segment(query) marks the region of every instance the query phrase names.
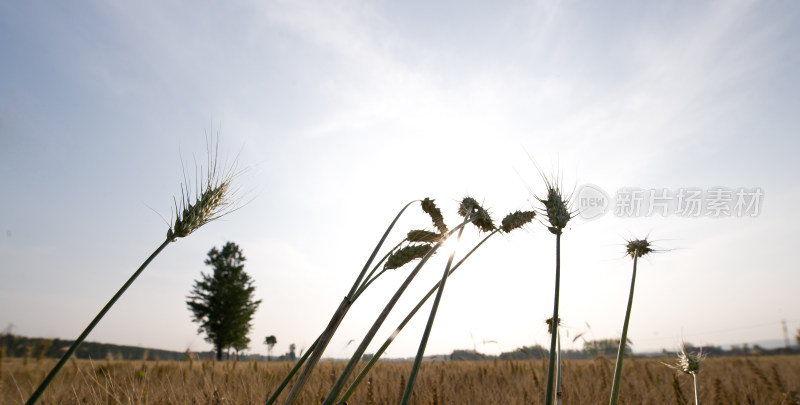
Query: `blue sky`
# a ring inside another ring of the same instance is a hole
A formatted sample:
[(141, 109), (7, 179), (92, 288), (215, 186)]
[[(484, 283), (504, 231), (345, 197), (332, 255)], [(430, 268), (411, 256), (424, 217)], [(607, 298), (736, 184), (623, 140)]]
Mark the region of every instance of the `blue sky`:
[[(239, 2), (142, 2), (135, 4), (82, 1), (68, 4), (7, 2), (0, 5), (0, 169), (5, 192), (0, 205), (0, 322), (22, 335), (73, 338), (164, 237), (173, 197), (179, 195), (183, 168), (204, 160), (206, 136), (219, 133), (223, 163), (238, 162), (244, 207), (171, 246), (151, 265), (90, 336), (90, 340), (181, 350), (210, 349), (191, 322), (184, 301), (209, 249), (231, 240), (241, 245), (262, 304), (254, 322), (252, 351), (265, 353), (264, 336), (276, 334), (280, 354), (292, 343), (306, 348), (322, 329), (391, 219), (410, 199), (435, 198), (452, 225), (458, 200), (468, 194), (484, 202), (499, 218), (511, 211), (530, 208), (543, 186), (531, 158), (546, 171), (560, 169), (567, 190), (590, 182), (614, 197), (618, 189), (757, 188), (764, 192), (758, 217), (605, 216), (591, 221), (576, 218), (563, 238), (562, 316), (571, 333), (597, 338), (616, 338), (622, 328), (631, 264), (623, 255), (625, 238), (649, 235), (667, 250), (641, 262), (629, 335), (636, 351), (678, 347), (681, 337), (695, 344), (730, 344), (782, 338), (781, 320), (786, 319), (792, 336), (800, 326), (799, 276), (793, 252), (800, 241), (796, 230), (798, 128), (798, 6), (791, 2), (613, 2), (600, 5), (576, 2)], [(544, 321), (552, 312), (554, 239), (540, 223), (524, 231), (490, 241), (448, 283), (427, 353), (471, 347), (493, 353), (548, 341)], [(381, 280), (355, 305), (326, 353), (339, 357), (352, 352), (349, 339), (359, 340), (408, 269), (400, 269)], [(438, 277), (445, 258), (440, 257), (421, 275), (377, 339), (381, 341)], [(412, 322), (389, 351), (389, 356), (413, 356), (424, 322)], [(417, 208), (399, 223), (395, 242), (404, 230), (430, 225)]]

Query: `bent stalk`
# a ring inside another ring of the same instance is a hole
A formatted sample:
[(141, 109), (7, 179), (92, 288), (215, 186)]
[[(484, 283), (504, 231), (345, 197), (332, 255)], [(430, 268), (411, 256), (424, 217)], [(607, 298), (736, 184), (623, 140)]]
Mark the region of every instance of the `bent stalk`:
[[(436, 283), (410, 312), (368, 362), (347, 390), (338, 403), (346, 403), (364, 378), (386, 350), (406, 325), (416, 314), (425, 303), (439, 288), (441, 281)], [(450, 271), (448, 277), (452, 275), (470, 255), (476, 251), (479, 247), (498, 231), (496, 230), (489, 234), (467, 253)]]
[(266, 404), (269, 405), (273, 404), (292, 378), (302, 366), (314, 350), (319, 341), (319, 338), (316, 339), (309, 348), (298, 361), (281, 383), (276, 389), (267, 401)]
[(172, 240), (168, 238), (149, 256), (127, 281), (107, 303), (68, 349), (32, 395), (26, 403), (26, 405), (34, 405), (63, 366), (74, 353), (89, 334), (104, 316), (128, 288), (150, 263)]
[[(421, 269), (435, 252), (444, 242), (440, 241), (423, 257), (416, 267), (409, 275), (390, 300), (385, 307), (363, 339), (343, 371), (335, 383), (328, 395), (324, 400), (323, 405), (332, 405), (343, 388), (344, 384), (382, 324), (408, 286)], [(469, 222), (465, 221), (452, 230), (447, 235), (448, 237), (465, 226)]]
[[(441, 300), (446, 283), (456, 251), (455, 247), (449, 258), (442, 276), (433, 305), (432, 304), (431, 312), (418, 349), (401, 401), (401, 405), (406, 405), (410, 399), (415, 382), (432, 328), (436, 313)], [(458, 232), (456, 247), (460, 241), (464, 228), (462, 227)]]
[[(294, 404), (301, 393), (311, 374), (341, 322), (352, 304), (357, 293), (372, 263), (387, 237), (400, 217), (409, 206), (419, 200), (413, 200), (403, 207), (386, 230), (353, 284), (350, 290), (331, 319), (328, 325), (319, 337), (317, 346), (311, 354), (297, 380), (290, 391), (284, 403), (286, 405), (290, 405)], [(364, 282), (369, 283), (369, 279)], [(275, 395), (280, 394), (277, 391)]]
[(70, 347), (25, 404), (30, 405), (35, 403), (59, 371), (108, 311), (149, 264), (168, 244), (191, 234), (201, 227), (237, 209), (237, 203), (235, 196), (237, 190), (233, 186), (236, 175), (235, 166), (226, 170), (218, 165), (218, 146), (219, 138), (216, 145), (212, 145), (210, 141), (207, 146), (208, 162), (204, 179), (197, 184), (193, 194), (191, 186), (184, 171), (185, 186), (181, 186), (180, 206), (175, 199), (175, 222), (168, 228), (166, 239), (140, 266), (127, 281), (107, 303)]

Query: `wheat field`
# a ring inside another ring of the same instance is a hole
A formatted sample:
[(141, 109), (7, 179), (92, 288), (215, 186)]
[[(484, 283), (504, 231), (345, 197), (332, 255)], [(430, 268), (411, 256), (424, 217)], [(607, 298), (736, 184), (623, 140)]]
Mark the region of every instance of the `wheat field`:
[[(72, 360), (62, 371), (40, 400), (39, 404), (262, 404), (290, 369), (291, 364), (286, 362), (136, 361), (108, 360)], [(465, 362), (425, 362), (421, 369), (412, 399), (414, 404), (537, 404), (543, 402), (547, 368), (546, 361), (489, 360)], [(800, 404), (800, 355), (708, 358), (699, 374), (701, 404)], [(672, 358), (656, 359), (630, 358), (625, 364), (619, 400), (624, 404), (689, 404), (693, 403), (691, 378), (677, 374), (661, 362), (672, 362)], [(614, 370), (614, 362), (602, 356), (591, 360), (568, 360), (563, 365), (563, 404), (607, 404)], [(0, 369), (0, 404), (23, 404), (56, 361), (51, 359), (33, 359), (5, 358)], [(411, 362), (379, 362), (350, 400), (349, 404), (393, 404), (399, 401), (411, 366)], [(303, 404), (319, 404), (345, 364), (338, 362), (322, 362), (315, 371), (299, 402)]]

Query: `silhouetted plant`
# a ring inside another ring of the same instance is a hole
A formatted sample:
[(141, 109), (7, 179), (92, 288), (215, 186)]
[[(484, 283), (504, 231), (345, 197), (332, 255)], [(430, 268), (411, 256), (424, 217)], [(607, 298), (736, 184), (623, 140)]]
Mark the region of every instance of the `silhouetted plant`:
[[(344, 298), (325, 329), (273, 393), (267, 401), (268, 405), (274, 403), (293, 376), (303, 367), (284, 403), (288, 405), (294, 403), (299, 396), (321, 356), (353, 302), (376, 280), (388, 270), (400, 267), (405, 264), (417, 259), (428, 260), (420, 257), (423, 253), (427, 258), (435, 252), (435, 247), (424, 240), (435, 240), (435, 233), (424, 231), (412, 231), (399, 243), (394, 247), (367, 273), (383, 244), (399, 218), (409, 206), (416, 202), (420, 202), (424, 211), (430, 215), (435, 225), (440, 229), (445, 229), (440, 212), (431, 198), (412, 201), (403, 207), (389, 226), (375, 248), (353, 284), (352, 288)], [(386, 262), (381, 271), (377, 271), (384, 262)]]
[[(384, 343), (369, 360), (353, 382), (339, 401), (339, 403), (346, 403), (364, 378), (403, 329), (430, 297), (439, 290), (442, 281), (438, 281), (407, 315), (403, 321), (397, 326)], [(448, 277), (454, 273), (476, 250), (492, 236), (499, 232), (508, 233), (512, 231), (523, 227), (534, 219), (535, 212), (531, 211), (518, 211), (509, 214), (503, 219), (501, 227), (490, 232), (479, 242), (457, 263), (449, 270)], [(405, 381), (401, 386), (406, 387)]]
[[(432, 328), (436, 313), (438, 309), (451, 268), (464, 228), (462, 227), (458, 233), (456, 244), (452, 250), (440, 281), (427, 323), (421, 339), (419, 347), (400, 403), (404, 405), (410, 401), (411, 395)], [(470, 222), (484, 232), (493, 232), (496, 228), (488, 212), (474, 199), (470, 197), (467, 197), (462, 200), (457, 213), (464, 218), (464, 222)]]
[(633, 267), (631, 283), (626, 313), (621, 336), (611, 394), (610, 405), (616, 405), (621, 379), (622, 366), (627, 342), (627, 335), (633, 298), (637, 268), (638, 258), (648, 254), (654, 251), (649, 241), (645, 238), (640, 240), (639, 239), (629, 240), (626, 246), (626, 254), (633, 258)]
[[(569, 221), (575, 216), (570, 207), (570, 197), (563, 194), (560, 180), (555, 174), (549, 179), (540, 169), (540, 174), (545, 183), (546, 193), (544, 197), (535, 197), (541, 205), (540, 214), (546, 218), (549, 224), (548, 229), (556, 238), (555, 280), (553, 314), (551, 319), (559, 319), (560, 273), (560, 248), (561, 236)], [(553, 398), (556, 356), (558, 329), (558, 323), (555, 323), (551, 335), (545, 405), (552, 405)]]

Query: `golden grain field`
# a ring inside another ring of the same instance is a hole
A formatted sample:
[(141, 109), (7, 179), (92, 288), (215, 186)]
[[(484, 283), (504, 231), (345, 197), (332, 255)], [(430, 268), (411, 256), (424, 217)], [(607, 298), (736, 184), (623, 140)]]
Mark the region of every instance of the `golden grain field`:
[[(42, 397), (40, 404), (263, 404), (271, 389), (278, 385), (290, 368), (290, 362), (187, 362), (90, 360), (76, 360), (68, 364)], [(494, 360), (470, 362), (425, 362), (414, 390), (413, 404), (536, 404), (543, 403), (547, 366), (543, 360), (521, 361)], [(700, 376), (700, 404), (800, 404), (800, 355), (710, 358), (705, 361)], [(684, 375), (678, 375), (660, 362), (673, 359), (634, 359), (626, 360), (620, 395), (620, 404), (692, 404), (692, 380)], [(614, 370), (613, 361), (600, 357), (595, 359), (565, 361), (563, 369), (563, 404), (607, 404)], [(0, 404), (22, 404), (57, 360), (29, 360), (5, 358), (0, 369)], [(411, 364), (404, 362), (380, 362), (375, 366), (367, 383), (361, 385), (348, 403), (354, 404), (395, 404), (401, 396)], [(322, 362), (308, 383), (300, 403), (319, 404), (345, 364), (336, 362)]]

